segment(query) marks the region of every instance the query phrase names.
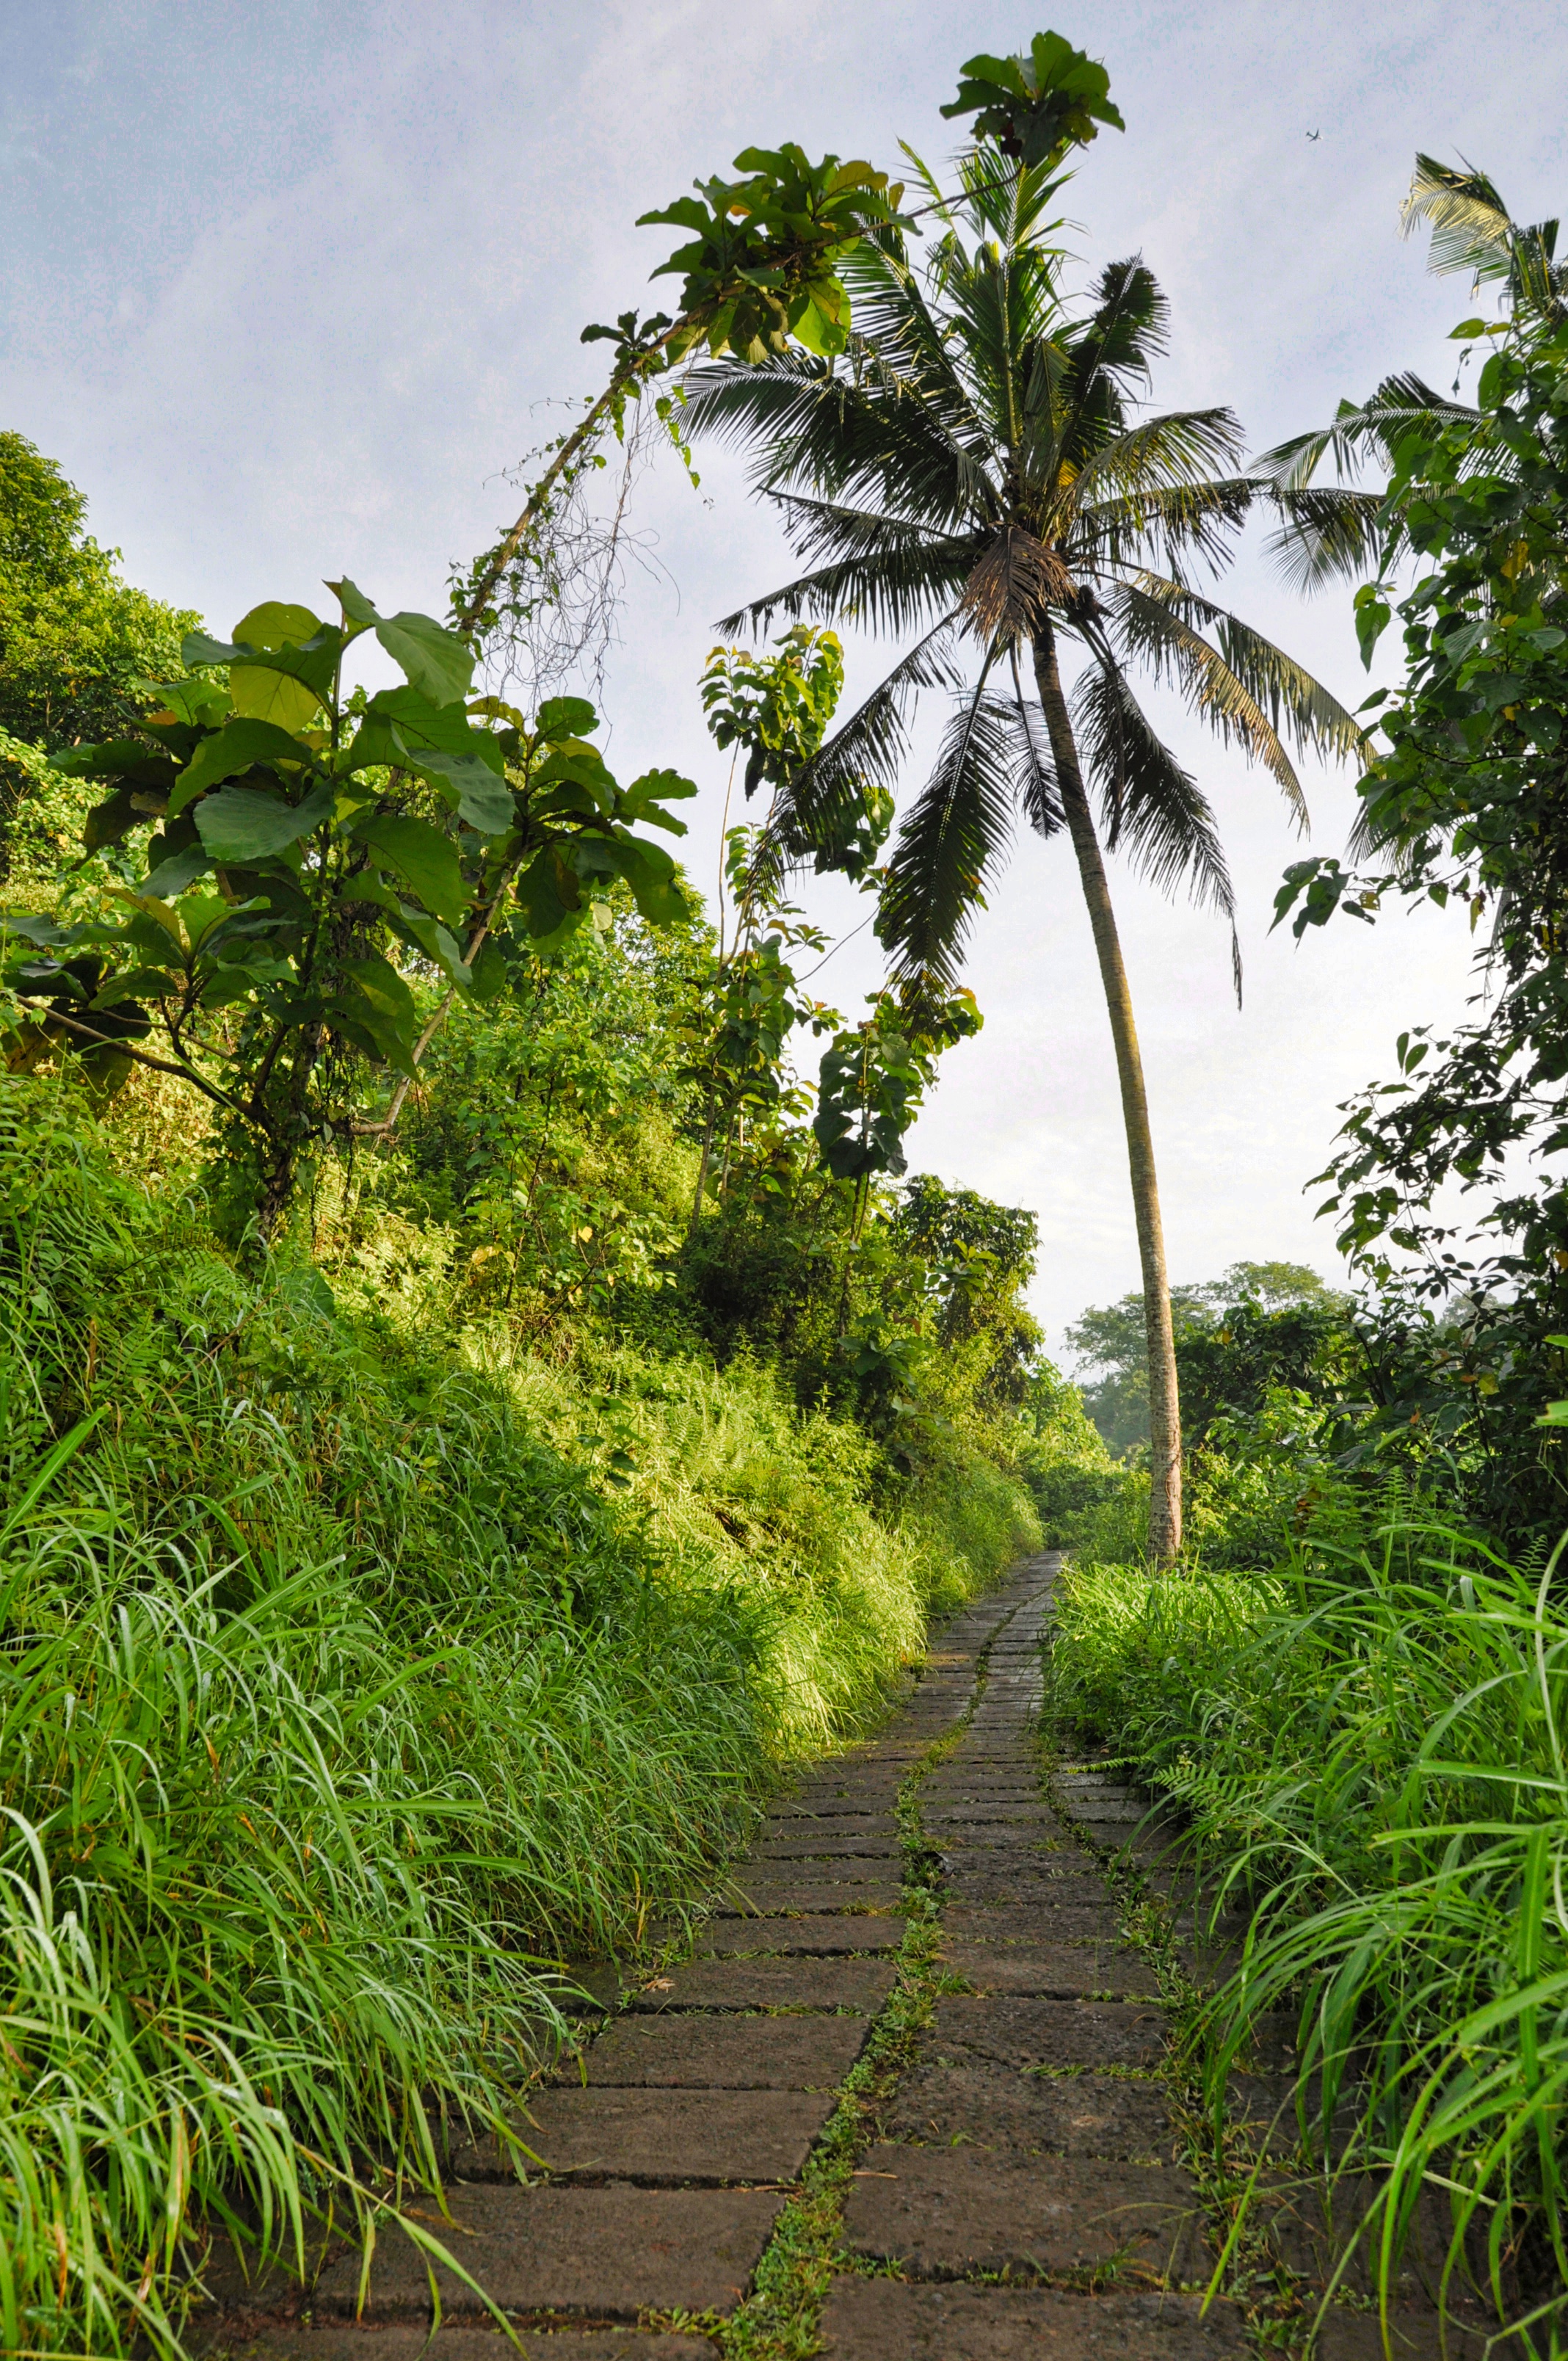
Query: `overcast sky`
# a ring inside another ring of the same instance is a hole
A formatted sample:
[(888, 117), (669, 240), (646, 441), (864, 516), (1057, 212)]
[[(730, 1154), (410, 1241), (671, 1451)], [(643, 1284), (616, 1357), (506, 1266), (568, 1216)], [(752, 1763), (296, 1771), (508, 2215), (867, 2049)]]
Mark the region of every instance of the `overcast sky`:
[[(1424, 243), (1400, 243), (1397, 213), (1418, 147), (1488, 169), (1519, 218), (1560, 208), (1568, 36), (1552, 1), (1185, 5), (891, 5), (884, 0), (394, 3), (390, 0), (3, 0), (4, 423), (31, 435), (90, 496), (92, 526), (139, 583), (226, 630), (261, 597), (323, 602), (320, 581), (345, 570), (383, 603), (440, 609), (449, 563), (470, 556), (511, 513), (500, 473), (556, 425), (537, 405), (591, 390), (605, 351), (578, 346), (580, 325), (641, 302), (665, 234), (631, 224), (747, 146), (789, 139), (896, 167), (901, 137), (940, 163), (953, 141), (937, 112), (972, 51), (1017, 47), (1045, 21), (1106, 60), (1127, 132), (1102, 136), (1069, 193), (1085, 269), (1140, 250), (1172, 299), (1175, 339), (1158, 404), (1230, 402), (1260, 449), (1404, 366), (1448, 382), (1467, 290), (1426, 274)], [(1293, 1257), (1336, 1268), (1308, 1182), (1329, 1155), (1339, 1100), (1388, 1067), (1400, 1027), (1455, 1016), (1467, 990), (1463, 921), (1435, 913), (1314, 934), (1300, 950), (1267, 929), (1280, 870), (1299, 851), (1275, 787), (1168, 713), (1162, 719), (1219, 807), (1241, 900), (1247, 997), (1234, 1011), (1223, 928), (1118, 872), (1113, 878), (1148, 1071), (1172, 1278), (1203, 1279), (1237, 1257)], [(913, 1164), (1037, 1213), (1043, 1249), (1035, 1304), (1050, 1330), (1138, 1282), (1108, 1028), (1069, 851), (1023, 840), (978, 932), (970, 973), (988, 1021), (955, 1053), (913, 1139)], [(605, 701), (620, 773), (672, 762), (702, 782), (689, 854), (699, 883), (713, 873), (725, 773), (704, 734), (695, 686), (719, 614), (784, 577), (788, 552), (731, 463), (703, 453), (700, 497), (669, 467), (644, 484), (638, 518), (665, 570), (632, 581)], [(1225, 595), (1354, 703), (1366, 692), (1343, 596), (1302, 608), (1246, 552)], [(1353, 799), (1343, 777), (1309, 776), (1315, 848), (1339, 850)], [(848, 1010), (876, 980), (874, 946), (861, 934), (817, 981)], [(817, 902), (835, 927), (864, 915), (841, 886)], [(850, 691), (874, 679), (875, 647), (854, 647)]]

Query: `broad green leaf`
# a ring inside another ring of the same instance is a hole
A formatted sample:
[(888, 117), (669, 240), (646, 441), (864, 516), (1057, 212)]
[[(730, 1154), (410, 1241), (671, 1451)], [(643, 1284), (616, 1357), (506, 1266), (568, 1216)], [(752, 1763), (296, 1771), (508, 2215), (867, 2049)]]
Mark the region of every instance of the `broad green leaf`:
[(567, 738), (586, 738), (599, 727), (597, 711), (587, 700), (573, 697), (558, 697), (545, 701), (540, 708), (534, 725), (535, 733), (541, 738), (551, 741)]
[(236, 715), (268, 720), (291, 732), (312, 727), (321, 719), (321, 701), (312, 688), (285, 673), (252, 665), (236, 665), (231, 668), (230, 682), (233, 708)]
[(404, 673), (407, 681), (439, 707), (464, 699), (470, 693), (475, 655), (466, 642), (428, 616), (405, 612), (376, 622), (375, 629), (378, 642)]
[(367, 598), (350, 579), (345, 577), (335, 582), (328, 581), (326, 586), (338, 598), (343, 610), (351, 621), (362, 628), (373, 626), (380, 620), (374, 603)]
[(659, 807), (665, 802), (694, 796), (698, 793), (696, 784), (669, 769), (645, 773), (626, 790), (620, 801), (619, 815), (624, 821), (653, 824), (679, 837), (687, 833), (686, 824)]
[(340, 972), (343, 987), (325, 1003), (326, 1018), (359, 1047), (373, 1044), (372, 1052), (405, 1073), (413, 1073), (412, 1048), (418, 1023), (418, 1006), (406, 982), (389, 961), (374, 954), (343, 961)]
[(322, 1005), (322, 1018), (343, 1038), (374, 1062), (389, 1063), (395, 1070), (411, 1075), (415, 1071), (409, 1045), (396, 1027), (365, 998), (347, 993), (331, 997)]
[(279, 795), (247, 786), (226, 786), (205, 797), (196, 808), (196, 824), (205, 849), (220, 863), (244, 863), (272, 857), (331, 819), (336, 794), (331, 782), (323, 782), (300, 805), (291, 805)]
[(482, 1003), (493, 1000), (507, 989), (510, 978), (505, 957), (494, 936), (488, 936), (472, 963), (472, 987), (475, 998)]
[(121, 740), (71, 749), (49, 759), (51, 769), (66, 776), (122, 780), (168, 792), (175, 783), (176, 768), (166, 755), (160, 754), (140, 741)]
[(134, 914), (126, 931), (127, 938), (161, 959), (165, 951), (165, 938), (183, 954), (187, 943), (180, 915), (159, 898), (137, 895), (124, 889), (116, 889), (112, 898)]
[(243, 662), (255, 651), (237, 647), (231, 643), (217, 641), (204, 631), (196, 631), (185, 635), (181, 642), (181, 659), (190, 670), (203, 665), (229, 665), (236, 662)]
[(504, 778), (498, 778), (489, 765), (472, 754), (452, 754), (438, 749), (428, 748), (408, 755), (410, 765), (451, 791), (448, 795), (465, 823), (483, 836), (493, 837), (506, 833), (514, 824), (515, 813), (512, 792)]
[(385, 814), (356, 820), (351, 833), (373, 856), (400, 877), (430, 912), (452, 924), (460, 924), (469, 906), (470, 892), (463, 877), (457, 851), (452, 840), (428, 822), (402, 814)]
[(203, 633), (188, 634), (181, 644), (181, 655), (188, 666), (222, 664), (262, 669), (280, 673), (308, 684), (322, 699), (327, 697), (346, 636), (334, 625), (319, 625), (308, 641), (299, 644), (290, 642), (270, 650), (263, 645), (221, 642)]
[(41, 915), (0, 912), (0, 934), (21, 939), (40, 948), (57, 948), (72, 939), (76, 930), (62, 930), (55, 920)]
[(121, 842), (135, 826), (145, 823), (148, 815), (137, 809), (131, 800), (131, 790), (122, 787), (88, 811), (83, 824), (82, 840), (84, 850), (90, 853)]
[(529, 725), (525, 717), (517, 708), (496, 697), (488, 696), (470, 700), (466, 708), (470, 715), (482, 715), (505, 721), (519, 732), (528, 732)]
[(417, 1004), (408, 983), (389, 961), (376, 953), (341, 961), (340, 973), (359, 992), (365, 995), (380, 1013), (401, 1027), (412, 1027), (418, 1016)]
[(160, 699), (166, 711), (188, 726), (217, 728), (230, 707), (229, 690), (223, 685), (198, 679), (165, 683), (137, 678), (130, 685), (141, 694)]
[(443, 970), (452, 982), (466, 992), (474, 980), (455, 938), (439, 920), (398, 897), (389, 888), (384, 889), (389, 926), (403, 939)]
[(504, 774), (504, 753), (492, 733), (473, 728), (466, 709), (459, 702), (438, 706), (420, 691), (407, 685), (379, 692), (369, 700), (359, 730), (340, 767), (347, 772), (375, 765), (395, 766), (416, 758), (418, 751), (431, 747), (456, 756), (467, 755), (483, 763), (499, 777)]
[(203, 792), (259, 764), (301, 766), (312, 761), (312, 751), (273, 722), (255, 718), (243, 718), (229, 722), (212, 737), (204, 740), (179, 777), (170, 800), (167, 817), (172, 819)]
[(584, 808), (582, 797), (587, 796), (587, 807), (607, 816), (614, 808), (618, 789), (598, 749), (576, 739), (556, 745), (534, 775), (532, 785), (535, 798), (562, 788), (581, 791), (557, 799), (564, 808)]
[(166, 998), (178, 994), (181, 988), (181, 978), (166, 969), (140, 966), (120, 972), (108, 980), (88, 1005), (94, 1011), (105, 1010), (122, 1000), (140, 998)]
[(322, 626), (321, 620), (304, 606), (269, 600), (255, 607), (233, 628), (234, 643), (273, 652), (288, 644), (302, 647)]
[(639, 839), (620, 835), (614, 838), (581, 838), (573, 844), (571, 858), (579, 873), (619, 874), (630, 887), (640, 913), (654, 925), (675, 923), (690, 915), (689, 905), (676, 880), (674, 860), (662, 847)]
[(580, 911), (584, 898), (576, 877), (565, 862), (556, 845), (546, 844), (519, 878), (514, 891), (531, 936), (537, 939), (554, 935), (567, 917)]
[(211, 871), (214, 859), (200, 841), (159, 860), (138, 889), (141, 894), (170, 901), (174, 900), (200, 876)]

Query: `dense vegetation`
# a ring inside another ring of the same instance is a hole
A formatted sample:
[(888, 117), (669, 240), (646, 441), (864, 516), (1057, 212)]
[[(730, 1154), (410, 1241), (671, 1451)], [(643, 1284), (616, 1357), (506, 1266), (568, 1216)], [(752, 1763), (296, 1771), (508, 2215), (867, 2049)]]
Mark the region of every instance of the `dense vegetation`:
[[(1420, 159), (1408, 216), (1434, 227), (1434, 261), (1501, 291), (1501, 320), (1469, 319), (1454, 335), (1486, 352), (1471, 404), (1402, 375), (1272, 456), (1275, 470), (1322, 506), (1288, 550), (1306, 575), (1371, 572), (1355, 603), (1367, 657), (1397, 610), (1405, 625), (1405, 682), (1376, 697), (1354, 872), (1327, 857), (1294, 864), (1277, 898), (1300, 936), (1340, 914), (1372, 922), (1389, 897), (1426, 898), (1480, 931), (1473, 1021), (1441, 1041), (1412, 1017), (1398, 1046), (1398, 1077), (1354, 1101), (1328, 1173), (1356, 1290), (1336, 1297), (1299, 1273), (1239, 1268), (1178, 1308), (1193, 1492), (1209, 1499), (1190, 1562), (1162, 1579), (1131, 1555), (1103, 1509), (1069, 1577), (1052, 1664), (1056, 1710), (1125, 1755), (1188, 1815), (1221, 1900), (1242, 1907), (1244, 1961), (1210, 2006), (1202, 2039), (1212, 2097), (1266, 2013), (1285, 2006), (1299, 2023), (1296, 2125), (1307, 2155), (1349, 2179), (1383, 2288), (1420, 2209), (1434, 2197), (1450, 2230), (1448, 2297), (1479, 2286), (1541, 2353), (1560, 2354), (1568, 2327), (1563, 2111), (1568, 2084), (1568, 1789), (1563, 1748), (1568, 1635), (1563, 1618), (1564, 1266), (1562, 902), (1568, 585), (1568, 317), (1552, 225), (1519, 228), (1486, 180)], [(1088, 1315), (1077, 1340), (1099, 1375), (1091, 1397), (1110, 1433), (1136, 1433), (1141, 1378), (1127, 1305)], [(1380, 495), (1316, 484), (1324, 457), (1385, 464)], [(1453, 1183), (1470, 1193), (1469, 1220), (1455, 1222)]]
[[(82, 497), (21, 436), (0, 436), (0, 807), (7, 870), (0, 1117), (0, 2343), (9, 2351), (172, 2350), (210, 2225), (240, 2217), (281, 2249), (327, 2204), (365, 2219), (434, 2175), (431, 2109), (498, 2123), (588, 1956), (637, 1953), (737, 1844), (779, 1768), (870, 1724), (940, 1610), (1044, 1537), (1071, 1550), (1052, 1654), (1052, 1709), (1181, 1807), (1245, 1947), (1197, 2031), (1214, 2103), (1264, 2015), (1298, 2012), (1301, 2145), (1372, 2183), (1385, 2282), (1424, 2189), (1451, 2205), (1454, 2261), (1562, 2349), (1568, 1892), (1562, 1583), (1568, 1200), (1562, 1182), (1568, 325), (1552, 225), (1519, 229), (1486, 181), (1421, 159), (1411, 203), (1438, 259), (1502, 291), (1472, 404), (1405, 376), (1241, 474), (1230, 413), (1137, 419), (1164, 307), (1142, 265), (1113, 265), (1086, 312), (1064, 296), (1049, 214), (1070, 151), (1118, 122), (1103, 69), (1047, 35), (1023, 58), (971, 60), (952, 113), (976, 121), (956, 197), (796, 149), (756, 150), (669, 209), (681, 311), (617, 321), (608, 385), (549, 453), (515, 525), (459, 577), (449, 618), (384, 613), (345, 580), (329, 617), (269, 601), (219, 640), (126, 586), (86, 532)], [(1278, 732), (1365, 762), (1353, 862), (1298, 862), (1278, 897), (1300, 934), (1408, 895), (1486, 921), (1473, 1022), (1436, 1042), (1411, 1011), (1396, 1080), (1353, 1104), (1329, 1170), (1349, 1284), (1274, 1262), (1170, 1290), (1102, 849), (1232, 906), (1214, 814), (1135, 701), (1139, 664), (1295, 786)], [(1079, 1321), (1083, 1393), (1045, 1362), (1027, 1309), (1034, 1219), (905, 1168), (905, 1137), (945, 1057), (981, 1028), (957, 959), (1015, 801), (1073, 841), (1118, 1037), (1146, 1288)], [(586, 504), (606, 443), (732, 431), (754, 442), (815, 572), (747, 610), (791, 623), (772, 647), (718, 648), (693, 693), (759, 820), (734, 827), (712, 919), (674, 857), (689, 779), (611, 776), (570, 668), (592, 642), (614, 555)], [(1407, 671), (1365, 739), (1332, 697), (1192, 586), (1260, 504), (1303, 586), (1350, 577), (1365, 652), (1399, 613)], [(787, 896), (804, 865), (862, 889), (894, 972), (856, 1019), (809, 993), (828, 941)], [(908, 697), (946, 685), (957, 704), (936, 774), (889, 844)], [(843, 654), (827, 620), (922, 632), (871, 701), (835, 731)], [(402, 678), (371, 697), (354, 685), (354, 644), (372, 633)], [(1327, 461), (1381, 466), (1381, 489), (1321, 480)], [(906, 241), (936, 214), (929, 275)]]
[[(867, 1725), (922, 1645), (927, 1616), (960, 1601), (1039, 1537), (1029, 1472), (1093, 1446), (1054, 1395), (1020, 1291), (1033, 1268), (1033, 1220), (927, 1178), (897, 1187), (898, 1147), (936, 1049), (905, 1041), (878, 1151), (873, 1089), (891, 1071), (885, 1031), (837, 1093), (843, 1117), (825, 1149), (785, 1048), (796, 1015), (845, 1049), (861, 1036), (797, 991), (788, 956), (804, 934), (777, 897), (753, 903), (724, 954), (672, 863), (663, 902), (634, 849), (568, 926), (521, 897), (489, 912), (487, 988), (450, 994), (451, 962), (421, 959), (417, 885), (404, 886), (405, 1041), (429, 1034), (417, 1069), (389, 1033), (321, 1059), (275, 971), (304, 978), (303, 929), (223, 946), (223, 895), (255, 899), (159, 815), (160, 770), (233, 728), (219, 664), (141, 693), (99, 754), (34, 741), (16, 763), (12, 891), (37, 914), (16, 950), (8, 1073), (1, 1084), (5, 1631), (0, 1672), (8, 2036), (0, 2070), (0, 2345), (110, 2350), (134, 2326), (168, 2344), (208, 2225), (236, 2210), (284, 2245), (323, 2202), (360, 2210), (435, 2170), (424, 2105), (494, 2118), (554, 2022), (569, 1959), (636, 1952), (740, 1841), (779, 1768)], [(291, 1131), (251, 1118), (235, 1086), (280, 1040), (302, 1076)], [(515, 769), (560, 753), (596, 785), (587, 707), (562, 699)], [(358, 872), (328, 862), (356, 925), (340, 965), (374, 977)], [(109, 1037), (77, 1053), (61, 1014)], [(357, 1011), (339, 994), (331, 1014), (348, 1047)], [(289, 873), (255, 880), (291, 911)], [(547, 828), (569, 810), (558, 767)], [(428, 794), (416, 824), (444, 842)]]

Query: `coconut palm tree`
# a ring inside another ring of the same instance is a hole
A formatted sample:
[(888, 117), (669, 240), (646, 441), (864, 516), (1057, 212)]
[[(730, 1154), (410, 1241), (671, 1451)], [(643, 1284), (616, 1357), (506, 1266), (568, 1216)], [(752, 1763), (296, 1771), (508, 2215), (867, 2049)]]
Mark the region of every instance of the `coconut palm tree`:
[(1181, 886), (1234, 923), (1234, 895), (1212, 807), (1145, 713), (1133, 676), (1175, 686), (1196, 715), (1269, 772), (1301, 825), (1303, 795), (1287, 746), (1343, 756), (1360, 742), (1352, 717), (1299, 665), (1207, 595), (1255, 500), (1293, 497), (1240, 470), (1240, 428), (1225, 408), (1150, 414), (1142, 402), (1167, 335), (1167, 302), (1140, 258), (1112, 263), (1084, 303), (1069, 300), (1052, 203), (1061, 148), (1036, 164), (986, 138), (960, 160), (959, 192), (948, 198), (916, 158), (939, 234), (923, 268), (896, 227), (874, 231), (843, 262), (855, 332), (839, 360), (795, 350), (708, 363), (687, 382), (687, 421), (754, 454), (757, 488), (777, 502), (806, 573), (731, 616), (722, 629), (761, 628), (778, 616), (857, 623), (907, 642), (888, 676), (776, 798), (770, 829), (798, 842), (828, 838), (867, 780), (893, 787), (905, 751), (911, 703), (923, 688), (951, 690), (956, 707), (932, 775), (906, 809), (886, 873), (878, 922), (897, 983), (912, 997), (951, 988), (968, 930), (1003, 858), (1018, 807), (1044, 837), (1066, 832), (1076, 857), (1111, 1021), (1129, 1154), (1147, 1329), (1152, 1441), (1151, 1554), (1164, 1563), (1181, 1543), (1181, 1435), (1168, 1278), (1144, 1072), (1103, 855), (1118, 850), (1168, 891)]

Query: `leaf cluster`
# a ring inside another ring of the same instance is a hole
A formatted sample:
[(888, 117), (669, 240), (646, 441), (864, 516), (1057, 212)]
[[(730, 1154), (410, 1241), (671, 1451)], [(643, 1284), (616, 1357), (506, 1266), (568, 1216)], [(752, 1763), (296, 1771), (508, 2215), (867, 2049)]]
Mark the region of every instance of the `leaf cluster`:
[[(566, 939), (613, 885), (623, 883), (649, 918), (665, 922), (686, 910), (672, 855), (641, 829), (685, 832), (666, 806), (696, 791), (673, 773), (654, 772), (620, 789), (587, 737), (598, 719), (583, 699), (555, 698), (530, 724), (498, 700), (470, 697), (474, 656), (463, 640), (422, 614), (381, 615), (352, 582), (340, 582), (340, 622), (274, 602), (251, 611), (229, 643), (189, 633), (186, 679), (163, 684), (132, 736), (75, 749), (55, 766), (108, 789), (86, 818), (85, 851), (121, 847), (155, 821), (140, 881), (112, 889), (115, 916), (61, 924), (44, 915), (11, 915), (12, 1062), (29, 1063), (62, 1041), (87, 1053), (110, 1080), (129, 1058), (177, 1071), (260, 1143), (264, 1213), (280, 1213), (307, 1139), (343, 1135), (353, 1110), (352, 1075), (360, 1062), (411, 1078), (422, 1045), (429, 981), (482, 997), (503, 987), (504, 969), (487, 941), (503, 905), (520, 910), (531, 938), (546, 949)], [(344, 657), (362, 634), (372, 632), (403, 674), (403, 685), (366, 697), (345, 688)]]

